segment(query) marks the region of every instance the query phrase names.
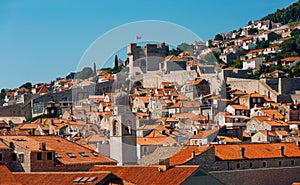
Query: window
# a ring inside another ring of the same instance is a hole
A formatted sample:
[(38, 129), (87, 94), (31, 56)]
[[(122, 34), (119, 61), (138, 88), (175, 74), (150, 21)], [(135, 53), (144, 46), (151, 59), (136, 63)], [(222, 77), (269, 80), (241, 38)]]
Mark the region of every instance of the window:
[(291, 160), (291, 165), (295, 165), (295, 161), (293, 160)]
[(48, 152), (47, 155), (47, 160), (52, 160), (52, 152)]
[(282, 162), (280, 160), (278, 164), (280, 166), (282, 166)]
[(98, 156), (97, 152), (92, 151), (91, 153), (93, 154), (91, 155)]
[(237, 166), (236, 166), (238, 170), (240, 167), (240, 163), (237, 163)]
[(251, 164), (250, 162), (249, 167), (252, 168), (253, 166), (252, 162)]
[(118, 121), (115, 120), (113, 123), (113, 136), (116, 136), (120, 134), (118, 134), (119, 132), (119, 128)]
[(263, 167), (266, 167), (266, 162), (263, 162)]
[(65, 153), (71, 158), (76, 158), (76, 156), (72, 153)]
[(83, 152), (79, 152), (80, 155), (84, 157), (89, 157), (87, 153)]
[(24, 163), (24, 155), (25, 154), (21, 153), (19, 154), (18, 155), (18, 159), (20, 163)]
[(259, 97), (257, 100), (258, 103), (261, 103), (261, 99)]
[(0, 153), (0, 161), (2, 161), (2, 153)]
[(37, 154), (37, 160), (42, 160), (42, 154), (43, 153), (39, 152)]
[(15, 161), (17, 160), (17, 154), (16, 153), (12, 153), (12, 160)]
[(61, 156), (59, 154), (55, 153), (55, 158), (61, 158)]

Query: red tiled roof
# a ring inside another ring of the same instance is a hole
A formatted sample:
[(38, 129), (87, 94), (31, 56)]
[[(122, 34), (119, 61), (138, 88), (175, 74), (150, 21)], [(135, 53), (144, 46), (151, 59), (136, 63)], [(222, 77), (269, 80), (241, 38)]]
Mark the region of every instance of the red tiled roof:
[(200, 138), (207, 137), (212, 134), (214, 134), (214, 133), (219, 131), (219, 129), (217, 128), (216, 128), (209, 130), (201, 131), (197, 134), (190, 137), (191, 138)]
[(263, 112), (269, 117), (273, 118), (273, 114), (275, 119), (280, 119), (281, 120), (285, 118), (285, 117), (276, 110), (274, 109), (264, 109), (260, 110)]
[(262, 122), (267, 120), (271, 120), (271, 118), (267, 116), (254, 116), (253, 119), (254, 117), (257, 121)]
[(263, 52), (263, 49), (255, 49), (257, 50), (252, 50), (247, 53), (248, 54), (256, 53)]
[(186, 146), (186, 147), (176, 154), (170, 158), (170, 164), (171, 166), (180, 165), (184, 164), (192, 159), (193, 159), (192, 154), (193, 151), (195, 154), (195, 156), (197, 156), (203, 153), (212, 147), (210, 146)]
[[(110, 180), (114, 179), (115, 180), (121, 180), (110, 172), (108, 171), (101, 171), (97, 172), (33, 172), (27, 173), (29, 172), (23, 173), (25, 172), (19, 173), (13, 173), (14, 177), (24, 185), (40, 184), (55, 185), (61, 184), (65, 185), (84, 184), (94, 185), (99, 184), (109, 184)], [(79, 182), (77, 183), (73, 181), (75, 180), (82, 180), (82, 181), (86, 180), (88, 181), (89, 179), (93, 181), (91, 182)]]
[(233, 107), (235, 110), (249, 110), (249, 108), (247, 106), (243, 105), (236, 105), (234, 104), (229, 106)]
[[(83, 146), (72, 142), (58, 136), (48, 135), (50, 136), (0, 136), (0, 138), (9, 142), (13, 142), (14, 144), (19, 146), (27, 150), (38, 151), (40, 150), (40, 143), (44, 142), (46, 145), (46, 150), (54, 151), (62, 157), (58, 158), (56, 159), (61, 163), (65, 165), (68, 165), (84, 163), (107, 164), (116, 164), (117, 162), (107, 157), (106, 157), (101, 154), (97, 153), (97, 157), (92, 154), (94, 151)], [(79, 152), (84, 152), (89, 155), (87, 156), (89, 157), (84, 157), (79, 154)], [(66, 154), (68, 153), (72, 153), (77, 157), (73, 158), (71, 158)], [(17, 141), (13, 140), (16, 138), (21, 138), (25, 140), (23, 141)]]
[(289, 62), (293, 62), (299, 59), (299, 57), (288, 57), (280, 60), (282, 61)]
[(22, 181), (20, 181), (18, 182), (12, 173), (3, 163), (0, 163), (0, 174), (1, 172), (0, 179), (0, 184), (7, 185), (21, 185), (21, 183), (18, 183)]
[(214, 145), (216, 158), (217, 157), (222, 160), (241, 160), (240, 150), (242, 148), (244, 148), (244, 155), (246, 159), (255, 159), (274, 158), (280, 158), (284, 157), (280, 155), (280, 147), (284, 145), (284, 156), (287, 157), (300, 157), (300, 150), (298, 146), (294, 143), (259, 143), (261, 144), (254, 143), (250, 143), (252, 144), (248, 144), (220, 145)]
[(197, 170), (199, 169), (199, 166), (179, 166), (173, 167), (163, 172), (159, 172), (157, 166), (105, 166), (97, 165), (90, 169), (90, 171), (110, 171), (114, 174), (122, 179), (130, 182), (136, 184), (144, 185), (165, 184), (171, 184), (175, 185), (177, 184), (181, 184)]
[(194, 81), (193, 80), (193, 85), (198, 85), (202, 82), (205, 81), (203, 82), (207, 81), (203, 78), (200, 78), (198, 79)]
[(142, 146), (157, 145), (169, 146), (178, 145), (178, 144), (172, 137), (168, 136), (165, 136), (161, 137), (137, 137), (137, 144)]

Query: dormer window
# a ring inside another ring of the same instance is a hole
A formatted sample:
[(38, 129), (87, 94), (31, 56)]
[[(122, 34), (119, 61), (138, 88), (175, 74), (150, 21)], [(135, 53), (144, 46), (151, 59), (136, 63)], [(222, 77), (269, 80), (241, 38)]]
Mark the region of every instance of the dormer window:
[(55, 156), (55, 158), (61, 158), (61, 156), (60, 155), (56, 153)]
[(76, 158), (76, 156), (72, 153), (65, 153), (71, 158)]
[(83, 152), (79, 152), (80, 155), (84, 157), (89, 157), (89, 155), (87, 153)]
[(91, 155), (98, 156), (97, 152), (92, 151), (91, 153), (93, 154)]

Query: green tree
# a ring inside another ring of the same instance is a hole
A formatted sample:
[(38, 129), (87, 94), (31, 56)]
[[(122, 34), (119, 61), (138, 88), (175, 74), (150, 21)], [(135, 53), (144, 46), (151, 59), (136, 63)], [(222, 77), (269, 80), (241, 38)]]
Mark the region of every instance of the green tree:
[(216, 34), (214, 40), (218, 40), (223, 41), (224, 38), (223, 37), (221, 34), (217, 34), (217, 36)]
[(249, 36), (250, 35), (254, 35), (252, 34), (258, 33), (258, 29), (256, 28), (250, 28), (248, 31)]
[(177, 47), (175, 50), (173, 47), (173, 49), (169, 51), (168, 55), (173, 55), (178, 56), (182, 51), (183, 53), (183, 50)]
[(30, 82), (26, 82), (26, 83), (20, 86), (19, 88), (25, 88), (31, 90), (32, 88), (32, 83)]
[(261, 49), (268, 48), (270, 44), (271, 43), (267, 40), (263, 40), (261, 41), (257, 41), (256, 44), (257, 49)]
[(270, 20), (274, 22), (279, 22), (283, 24), (286, 24), (290, 22), (299, 21), (300, 15), (300, 3), (299, 0), (288, 7), (280, 10), (281, 9), (276, 9), (278, 10), (274, 13), (268, 15), (261, 19), (264, 20)]
[(292, 71), (292, 76), (299, 77), (300, 77), (300, 60), (299, 63), (298, 61), (294, 67), (293, 67), (291, 71)]
[(193, 51), (194, 47), (195, 46), (185, 43), (182, 43), (176, 47), (180, 49), (183, 51)]
[(0, 93), (0, 99), (4, 99), (6, 94), (5, 89), (2, 89)]
[(87, 67), (86, 67), (82, 69), (82, 71), (76, 73), (75, 78), (78, 79), (86, 79), (93, 76), (94, 74), (93, 70), (91, 69), (93, 68)]

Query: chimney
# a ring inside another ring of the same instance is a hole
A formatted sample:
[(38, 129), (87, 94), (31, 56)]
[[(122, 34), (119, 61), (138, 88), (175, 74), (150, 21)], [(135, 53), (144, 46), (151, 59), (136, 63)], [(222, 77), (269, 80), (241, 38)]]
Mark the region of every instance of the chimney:
[(243, 148), (240, 148), (240, 156), (241, 158), (245, 158), (245, 148), (241, 147)]
[(195, 158), (195, 151), (192, 151), (191, 154), (192, 158)]
[(170, 158), (165, 158), (167, 159), (159, 159), (159, 162), (158, 171), (163, 172), (167, 170), (167, 168), (168, 170), (170, 166), (169, 159)]
[(46, 151), (46, 143), (42, 142), (40, 143), (39, 144), (39, 149), (43, 151)]
[(266, 129), (265, 128), (266, 134), (266, 140), (268, 143), (269, 139), (269, 131)]
[(284, 146), (281, 146), (280, 149), (280, 154), (283, 158), (284, 156)]

